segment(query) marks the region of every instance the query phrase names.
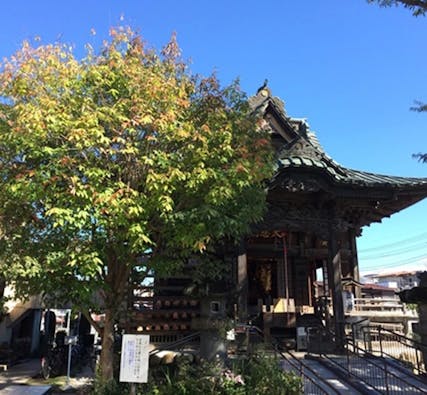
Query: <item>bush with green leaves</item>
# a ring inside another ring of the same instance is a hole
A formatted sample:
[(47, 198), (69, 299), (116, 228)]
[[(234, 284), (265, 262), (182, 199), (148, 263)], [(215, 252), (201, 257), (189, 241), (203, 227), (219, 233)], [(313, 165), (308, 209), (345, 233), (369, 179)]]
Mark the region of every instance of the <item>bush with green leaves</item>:
[(286, 372), (280, 367), (278, 359), (274, 357), (261, 354), (254, 354), (246, 361), (240, 362), (241, 367), (236, 369), (244, 378), (246, 390), (245, 394), (259, 394), (282, 395), (295, 395), (301, 393), (301, 381), (299, 377), (292, 373)]
[[(149, 383), (138, 386), (136, 393), (147, 395), (252, 395), (297, 395), (301, 394), (301, 379), (296, 375), (282, 370), (277, 358), (262, 354), (254, 354), (248, 358), (231, 361), (227, 364), (202, 362), (195, 364), (182, 360), (176, 363), (151, 369)], [(97, 387), (93, 394), (121, 395), (129, 393), (129, 385), (125, 384), (120, 385), (111, 383), (108, 387)]]

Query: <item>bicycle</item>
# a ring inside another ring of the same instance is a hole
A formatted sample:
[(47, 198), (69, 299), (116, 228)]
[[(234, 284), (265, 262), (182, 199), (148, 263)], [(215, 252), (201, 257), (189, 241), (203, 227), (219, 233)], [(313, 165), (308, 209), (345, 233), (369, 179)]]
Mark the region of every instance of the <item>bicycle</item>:
[(55, 347), (49, 346), (46, 355), (41, 357), (41, 376), (46, 380), (51, 377), (55, 377), (61, 375), (66, 370), (67, 350), (63, 347)]

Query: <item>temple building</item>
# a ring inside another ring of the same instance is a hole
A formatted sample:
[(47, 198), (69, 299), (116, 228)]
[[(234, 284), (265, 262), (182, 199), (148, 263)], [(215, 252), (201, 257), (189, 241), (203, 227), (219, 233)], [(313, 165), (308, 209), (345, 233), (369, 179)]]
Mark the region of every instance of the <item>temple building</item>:
[[(246, 238), (233, 256), (232, 286), (234, 290), (225, 301), (233, 307), (236, 316), (242, 321), (254, 320), (266, 336), (282, 332), (294, 333), (301, 320), (318, 317), (335, 333), (338, 342), (344, 337), (345, 311), (343, 292), (349, 292), (359, 297), (359, 265), (355, 238), (361, 234), (362, 228), (400, 211), (427, 197), (427, 178), (413, 178), (388, 176), (345, 168), (337, 163), (325, 153), (315, 135), (309, 128), (305, 120), (291, 118), (286, 113), (283, 102), (271, 94), (269, 88), (263, 87), (249, 100), (253, 109), (262, 115), (270, 130), (271, 140), (276, 153), (277, 167), (274, 175), (269, 184), (267, 199), (268, 209), (262, 222), (253, 226), (251, 235)], [(170, 340), (179, 335), (190, 333), (204, 314), (200, 299), (182, 292), (192, 279), (184, 278), (158, 280), (154, 293), (142, 295), (134, 292), (131, 307), (133, 311), (131, 321), (127, 325), (127, 331), (150, 333), (154, 342), (162, 336)], [(315, 285), (320, 276), (323, 281), (323, 295), (316, 294)], [(221, 303), (215, 304), (211, 303), (212, 313), (221, 312)]]

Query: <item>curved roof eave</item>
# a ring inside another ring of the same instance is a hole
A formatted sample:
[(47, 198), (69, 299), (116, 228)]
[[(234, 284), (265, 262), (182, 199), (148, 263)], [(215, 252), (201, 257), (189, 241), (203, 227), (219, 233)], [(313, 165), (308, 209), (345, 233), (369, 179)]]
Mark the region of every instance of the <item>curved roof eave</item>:
[(403, 177), (386, 175), (350, 169), (342, 167), (331, 161), (300, 156), (291, 156), (278, 160), (278, 173), (285, 171), (285, 169), (295, 168), (304, 169), (315, 169), (325, 173), (330, 180), (336, 185), (373, 188), (384, 187), (382, 188), (414, 189), (425, 189), (427, 194), (427, 178)]
[(306, 120), (293, 118), (287, 115), (283, 101), (279, 98), (273, 97), (269, 88), (264, 86), (258, 90), (256, 95), (250, 98), (250, 104), (254, 112), (262, 114), (271, 127), (271, 132), (275, 139), (275, 147), (277, 155), (277, 170), (275, 176), (271, 179), (269, 187), (270, 191), (279, 190), (290, 192), (299, 190), (304, 193), (322, 190), (335, 198), (345, 199), (350, 205), (368, 205), (373, 204), (374, 213), (371, 220), (367, 219), (362, 225), (366, 225), (372, 222), (377, 222), (382, 218), (387, 217), (427, 197), (427, 178), (402, 177), (379, 174), (346, 168), (335, 161), (326, 153), (316, 136), (315, 132), (311, 131)]

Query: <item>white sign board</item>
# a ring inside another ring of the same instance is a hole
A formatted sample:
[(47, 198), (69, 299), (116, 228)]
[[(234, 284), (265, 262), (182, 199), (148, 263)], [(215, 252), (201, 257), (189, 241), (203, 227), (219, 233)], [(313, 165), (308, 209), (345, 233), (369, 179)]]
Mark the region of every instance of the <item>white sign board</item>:
[(122, 340), (122, 347), (120, 369), (120, 382), (141, 383), (146, 383), (148, 378), (149, 352), (149, 335), (138, 335), (124, 334)]

